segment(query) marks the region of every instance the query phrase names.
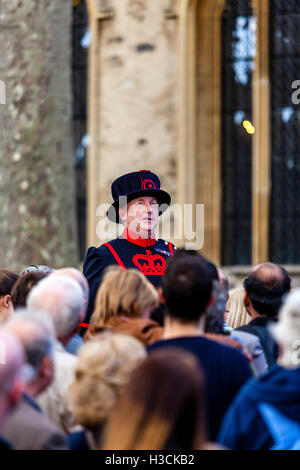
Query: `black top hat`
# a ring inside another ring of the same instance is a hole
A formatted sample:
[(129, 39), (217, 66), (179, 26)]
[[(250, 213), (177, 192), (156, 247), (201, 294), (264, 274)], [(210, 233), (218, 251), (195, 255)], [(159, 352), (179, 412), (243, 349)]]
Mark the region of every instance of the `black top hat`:
[(146, 196), (151, 196), (155, 198), (159, 205), (159, 215), (161, 215), (167, 208), (170, 205), (171, 199), (170, 195), (166, 192), (160, 189), (160, 181), (157, 175), (148, 170), (140, 170), (140, 171), (129, 173), (122, 176), (117, 179), (112, 183), (111, 190), (114, 201), (107, 212), (108, 218), (112, 221), (118, 223), (120, 222), (119, 218), (118, 209), (135, 198)]

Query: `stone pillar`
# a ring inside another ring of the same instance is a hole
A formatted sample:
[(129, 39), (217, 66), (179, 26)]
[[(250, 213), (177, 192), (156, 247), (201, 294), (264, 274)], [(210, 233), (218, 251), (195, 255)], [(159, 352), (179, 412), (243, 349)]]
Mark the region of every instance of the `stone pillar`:
[(77, 243), (76, 236), (74, 170), (72, 156), (71, 117), (71, 24), (72, 2), (59, 0), (0, 0), (0, 83), (3, 96), (3, 83), (5, 87), (5, 101), (0, 95), (0, 198), (1, 210), (0, 233), (0, 267), (19, 270), (30, 264), (46, 264), (56, 268), (65, 265), (77, 265)]

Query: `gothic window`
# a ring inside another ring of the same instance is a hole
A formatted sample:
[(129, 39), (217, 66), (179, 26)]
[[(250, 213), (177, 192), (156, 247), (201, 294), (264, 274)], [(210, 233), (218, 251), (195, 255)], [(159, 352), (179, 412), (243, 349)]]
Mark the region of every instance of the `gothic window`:
[(221, 129), (221, 170), (222, 192), (222, 229), (221, 256), (223, 265), (243, 265), (251, 264), (252, 221), (252, 141), (255, 130), (252, 113), (252, 80), (256, 50), (256, 20), (249, 0), (239, 1), (228, 0), (222, 16), (222, 43), (221, 48), (222, 58)]
[(271, 145), (271, 193), (269, 223), (269, 249), (270, 259), (277, 263), (291, 264), (300, 263), (300, 206), (299, 199), (300, 177), (300, 141), (299, 137), (300, 119), (300, 105), (292, 101), (292, 83), (300, 77), (300, 1), (271, 0), (269, 17), (270, 25), (270, 68), (271, 108), (270, 123)]

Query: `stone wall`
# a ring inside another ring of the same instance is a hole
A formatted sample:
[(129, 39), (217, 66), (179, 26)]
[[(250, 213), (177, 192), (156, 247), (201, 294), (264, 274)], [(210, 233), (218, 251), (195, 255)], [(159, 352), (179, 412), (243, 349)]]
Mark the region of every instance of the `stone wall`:
[(1, 210), (0, 233), (0, 267), (18, 270), (29, 264), (45, 264), (55, 267), (77, 264), (77, 246), (75, 222), (74, 172), (72, 158), (71, 117), (71, 23), (72, 5), (71, 1), (52, 0), (0, 0), (0, 83), (5, 83), (6, 95), (6, 104), (0, 104), (0, 198)]

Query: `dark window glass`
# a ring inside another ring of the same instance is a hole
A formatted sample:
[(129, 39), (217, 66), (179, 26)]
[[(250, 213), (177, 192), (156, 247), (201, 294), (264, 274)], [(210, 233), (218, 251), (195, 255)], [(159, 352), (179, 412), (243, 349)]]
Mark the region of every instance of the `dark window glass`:
[(77, 219), (78, 234), (80, 257), (81, 261), (84, 258), (86, 249), (86, 151), (89, 141), (87, 133), (87, 59), (89, 39), (87, 10), (84, 0), (74, 2), (73, 11), (73, 15), (72, 42), (73, 46), (72, 63), (72, 80), (73, 102), (73, 132), (74, 154), (74, 160), (76, 176)]
[(221, 167), (222, 193), (222, 265), (231, 265), (251, 264), (251, 216), (252, 180), (251, 176), (252, 166), (252, 136), (255, 131), (252, 119), (252, 77), (254, 65), (256, 30), (256, 23), (251, 6), (251, 1), (238, 1), (228, 0), (222, 18), (222, 149), (222, 163)]
[[(289, 1), (285, 0), (270, 0), (270, 77), (271, 99), (271, 177), (272, 185), (270, 205), (270, 229), (269, 236), (270, 258), (273, 262), (291, 264), (300, 263), (300, 207), (298, 190), (300, 186), (300, 141), (299, 137), (300, 125), (300, 105), (295, 103), (295, 99), (300, 98), (300, 92), (292, 88), (292, 83), (296, 80), (300, 80), (300, 0)], [(292, 99), (294, 91), (296, 94)]]

